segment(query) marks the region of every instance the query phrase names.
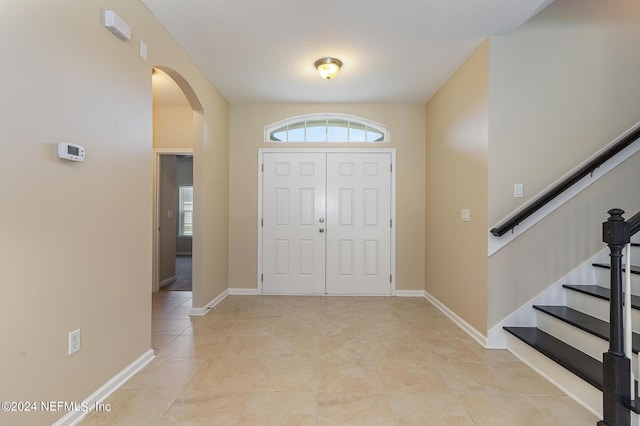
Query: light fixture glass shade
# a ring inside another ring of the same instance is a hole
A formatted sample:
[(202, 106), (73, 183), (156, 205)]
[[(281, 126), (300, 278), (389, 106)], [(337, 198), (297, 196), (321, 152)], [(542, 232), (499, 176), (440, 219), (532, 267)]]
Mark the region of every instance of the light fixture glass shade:
[(342, 64), (340, 60), (332, 58), (323, 58), (315, 61), (315, 66), (318, 71), (322, 77), (328, 80), (334, 78), (338, 73)]

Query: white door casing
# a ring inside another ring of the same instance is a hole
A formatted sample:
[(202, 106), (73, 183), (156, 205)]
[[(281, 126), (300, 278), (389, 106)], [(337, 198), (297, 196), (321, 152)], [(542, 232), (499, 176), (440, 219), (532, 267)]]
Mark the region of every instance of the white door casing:
[(395, 244), (395, 176), (390, 167), (395, 168), (395, 149), (346, 150), (342, 149), (259, 149), (259, 209), (258, 294), (312, 294), (395, 295)]

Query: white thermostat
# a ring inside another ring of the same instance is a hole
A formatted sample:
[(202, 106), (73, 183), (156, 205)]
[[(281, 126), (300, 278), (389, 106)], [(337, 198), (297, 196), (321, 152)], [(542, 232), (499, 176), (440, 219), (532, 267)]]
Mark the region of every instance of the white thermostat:
[(76, 161), (80, 162), (84, 161), (85, 155), (85, 151), (83, 146), (71, 143), (65, 142), (58, 142), (58, 156), (60, 159), (64, 159), (72, 161)]

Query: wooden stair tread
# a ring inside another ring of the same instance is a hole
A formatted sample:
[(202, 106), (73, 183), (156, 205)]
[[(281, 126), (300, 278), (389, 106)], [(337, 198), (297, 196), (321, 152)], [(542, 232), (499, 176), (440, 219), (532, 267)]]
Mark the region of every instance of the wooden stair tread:
[[(533, 305), (534, 309), (538, 310), (554, 317), (569, 324), (604, 340), (609, 341), (610, 329), (609, 323), (566, 306)], [(640, 334), (632, 333), (632, 351), (637, 354), (640, 350)]]
[(602, 367), (602, 363), (586, 354), (543, 331), (535, 327), (504, 327), (505, 330), (571, 372), (598, 389), (602, 391), (603, 387)]
[[(611, 268), (610, 264), (606, 263), (593, 263), (592, 265), (595, 267), (609, 269)], [(631, 273), (634, 274), (640, 274), (640, 266), (636, 265), (631, 265)], [(626, 269), (623, 265), (623, 271), (627, 270)]]
[[(564, 288), (575, 291), (602, 299), (608, 301), (610, 300), (610, 291), (608, 288), (596, 285), (563, 285), (563, 289)], [(636, 309), (640, 309), (640, 297), (632, 294), (631, 297), (631, 302), (632, 308)]]

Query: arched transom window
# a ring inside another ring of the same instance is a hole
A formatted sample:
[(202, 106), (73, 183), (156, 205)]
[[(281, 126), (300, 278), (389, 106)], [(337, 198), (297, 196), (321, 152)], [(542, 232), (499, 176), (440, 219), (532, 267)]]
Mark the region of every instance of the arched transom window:
[(343, 114), (313, 114), (295, 117), (275, 123), (265, 128), (265, 142), (272, 142), (354, 142), (377, 143), (389, 141), (389, 133), (386, 127), (378, 123), (357, 117)]

